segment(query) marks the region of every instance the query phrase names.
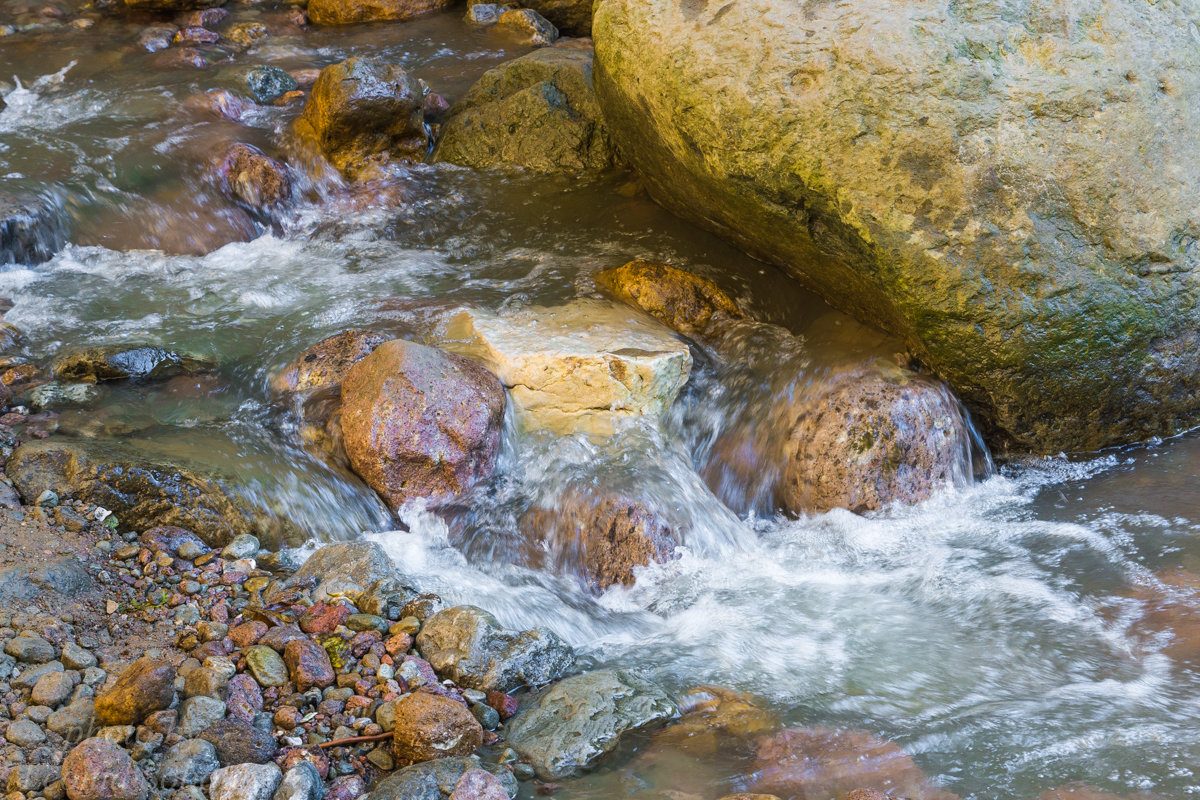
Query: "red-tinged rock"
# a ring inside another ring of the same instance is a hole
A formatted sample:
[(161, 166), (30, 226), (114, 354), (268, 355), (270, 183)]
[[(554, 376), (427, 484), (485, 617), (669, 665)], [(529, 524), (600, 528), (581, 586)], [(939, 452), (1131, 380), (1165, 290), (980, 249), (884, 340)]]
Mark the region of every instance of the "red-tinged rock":
[(364, 715), (359, 712), (370, 706), (372, 702), (371, 699), (361, 694), (357, 694), (352, 696), (346, 701), (345, 708), (346, 713), (354, 714), (357, 718)]
[(356, 634), (350, 641), (350, 650), (352, 655), (356, 658), (360, 658), (370, 651), (375, 644), (381, 642), (382, 636), (378, 631), (365, 631)]
[(497, 711), (502, 721), (506, 721), (517, 713), (518, 706), (518, 700), (514, 697), (508, 695), (501, 692), (493, 691), (488, 691), (486, 697), (486, 704)]
[(431, 92), (425, 96), (423, 103), (423, 109), (424, 113), (427, 118), (431, 117), (435, 118), (444, 114), (450, 110), (450, 103), (441, 95), (434, 92)]
[(499, 449), (501, 423), (506, 403), (505, 389), (495, 376), (475, 361), (401, 339), (384, 343), (350, 369), (343, 383), (342, 425), (345, 449), (354, 470), (396, 510), (409, 499), (426, 498), (434, 502), (449, 500), (492, 474)]
[(197, 95), (193, 95), (184, 101), (184, 107), (189, 110), (200, 113), (213, 115), (234, 122), (239, 122), (242, 116), (255, 105), (225, 89), (216, 89)]
[(446, 757), (471, 755), (482, 745), (484, 730), (464, 704), (444, 696), (423, 692), (416, 692), (401, 698), (395, 705), (395, 727), (393, 733), (393, 754), (404, 763), (410, 764)]
[(313, 640), (303, 638), (290, 640), (283, 649), (284, 660), (297, 691), (304, 692), (311, 688), (324, 688), (331, 685), (336, 677), (332, 664), (325, 649)]
[(259, 644), (270, 647), (278, 652), (283, 653), (287, 644), (291, 641), (299, 639), (308, 639), (298, 628), (284, 625), (270, 628), (259, 641)]
[(174, 44), (214, 44), (220, 40), (220, 35), (201, 26), (189, 26), (178, 30), (173, 38)]
[(70, 800), (144, 800), (150, 793), (151, 787), (126, 750), (105, 739), (91, 738), (84, 741), (68, 753), (62, 764), (62, 777), (64, 788)]
[(156, 54), (155, 61), (156, 66), (164, 68), (192, 67), (198, 69), (206, 69), (209, 65), (202, 53), (191, 47), (179, 47), (162, 51)]
[(228, 623), (229, 615), (228, 607), (223, 604), (213, 605), (209, 613), (210, 619), (215, 622), (222, 623)]
[(339, 627), (343, 625), (352, 612), (349, 607), (342, 605), (332, 605), (323, 601), (319, 601), (311, 607), (300, 617), (300, 629), (304, 632), (310, 634), (328, 635), (332, 633)]
[(221, 584), (229, 586), (240, 585), (246, 582), (249, 576), (246, 572), (235, 570), (228, 570), (222, 573), (221, 580)]
[(228, 685), (228, 694), (226, 700), (229, 716), (252, 722), (256, 714), (264, 709), (264, 699), (260, 686), (250, 675), (238, 674), (231, 678)]
[(338, 778), (331, 782), (323, 800), (355, 800), (366, 793), (366, 783), (360, 775), (347, 775)]
[(283, 706), (276, 711), (273, 717), (273, 721), (276, 726), (285, 731), (290, 731), (294, 729), (299, 725), (302, 715), (299, 710), (291, 706)]
[(250, 144), (236, 143), (228, 151), (217, 167), (217, 176), (222, 190), (233, 199), (253, 210), (265, 210), (283, 203), (291, 194), (291, 181), (285, 166)]
[(507, 792), (501, 782), (490, 772), (480, 769), (472, 769), (464, 773), (449, 796), (449, 800), (508, 800)]
[(225, 656), (229, 655), (230, 651), (224, 640), (217, 640), (203, 643), (191, 651), (190, 655), (198, 660), (202, 662), (207, 658), (213, 656)]
[(411, 634), (403, 633), (389, 637), (384, 643), (386, 653), (390, 656), (395, 657), (402, 656), (408, 652), (413, 647), (413, 638)]
[(916, 800), (958, 800), (956, 796), (932, 784), (911, 758), (895, 745), (878, 739), (866, 732), (816, 727), (801, 729), (787, 729), (760, 741), (757, 752), (757, 766), (750, 789), (754, 792), (790, 797), (840, 796), (857, 789), (874, 789), (888, 795)]
[(255, 619), (235, 626), (229, 630), (229, 637), (237, 648), (245, 648), (257, 643), (268, 630), (268, 625)]
[(283, 750), (275, 761), (285, 773), (298, 764), (306, 761), (312, 764), (317, 770), (323, 781), (328, 778), (330, 767), (330, 761), (325, 751), (317, 747), (308, 748), (304, 747), (294, 747)]

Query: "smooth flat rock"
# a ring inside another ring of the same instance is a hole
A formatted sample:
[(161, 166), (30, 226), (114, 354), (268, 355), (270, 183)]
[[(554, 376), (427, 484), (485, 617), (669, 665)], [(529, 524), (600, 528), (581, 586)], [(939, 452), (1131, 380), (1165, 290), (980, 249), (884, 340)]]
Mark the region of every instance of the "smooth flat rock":
[(451, 323), (451, 335), (472, 341), (468, 353), (485, 363), (509, 390), (518, 418), (527, 429), (546, 429), (559, 434), (578, 432), (608, 435), (630, 420), (659, 417), (668, 408), (689, 377), (692, 361), (688, 347), (663, 325), (632, 309), (603, 301), (581, 300), (553, 308), (532, 307), (501, 315), (474, 309), (462, 311)]

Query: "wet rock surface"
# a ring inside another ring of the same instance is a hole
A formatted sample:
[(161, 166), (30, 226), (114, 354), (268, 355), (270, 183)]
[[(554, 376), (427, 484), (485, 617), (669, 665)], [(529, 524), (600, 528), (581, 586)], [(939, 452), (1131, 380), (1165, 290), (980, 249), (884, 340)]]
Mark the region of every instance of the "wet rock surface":
[(176, 353), (160, 347), (150, 346), (111, 345), (70, 351), (56, 355), (51, 367), (52, 373), (58, 378), (71, 381), (92, 382), (134, 379), (162, 380), (181, 375), (193, 374), (211, 368), (211, 363), (197, 357)]
[[(1197, 80), (1196, 53), (1178, 13), (1154, 13), (1136, 4), (1113, 4), (1076, 18), (1071, 1), (996, 3), (959, 14), (959, 3), (796, 4), (786, 0), (757, 0), (731, 7), (654, 0), (599, 3), (594, 21), (598, 97), (623, 154), (639, 169), (651, 194), (673, 211), (793, 270), (835, 306), (903, 336), (914, 354), (950, 383), (975, 414), (990, 424), (993, 441), (1040, 453), (1094, 449), (1187, 427), (1200, 411), (1200, 372), (1183, 358), (1200, 328), (1191, 217), (1195, 196), (1200, 160), (1184, 142), (1196, 124), (1196, 108), (1185, 100)], [(1127, 75), (1154, 74), (1180, 88), (1164, 106), (1155, 81), (1129, 83)], [(1053, 192), (1035, 190), (1043, 176), (1070, 164)], [(990, 133), (1010, 119), (1022, 130), (1015, 141)], [(1111, 32), (1102, 44), (1090, 38), (1093, 27)], [(843, 102), (863, 111), (845, 116)]]
[(465, 350), (481, 359), (509, 389), (518, 417), (527, 428), (548, 430), (561, 434), (579, 431), (607, 436), (627, 421), (660, 416), (670, 405), (690, 374), (692, 360), (687, 346), (672, 335), (669, 330), (638, 312), (602, 302), (581, 300), (556, 308), (532, 307), (504, 315), (475, 310), (463, 311), (452, 324), (454, 334), (472, 343)]
[(541, 685), (562, 677), (574, 665), (574, 655), (571, 649), (549, 630), (541, 629), (519, 632), (504, 629), (486, 611), (470, 606), (457, 606), (437, 612), (426, 620), (416, 638), (417, 647), (438, 673), (467, 688), (488, 691), (507, 692), (525, 685)]
[(218, 166), (218, 178), (224, 191), (236, 200), (252, 210), (265, 211), (281, 204), (287, 200), (291, 192), (291, 181), (283, 164), (251, 145), (239, 143), (231, 147)]
[(734, 301), (710, 280), (666, 264), (639, 259), (597, 274), (597, 282), (609, 289), (618, 299), (642, 309), (675, 330), (686, 335), (703, 334), (723, 319), (739, 319), (745, 317)]
[[(592, 54), (586, 50), (543, 49), (506, 63), (486, 73), (464, 97), (452, 106), (431, 159), (479, 168), (504, 166), (521, 167), (546, 172), (596, 172), (612, 168), (618, 159), (592, 87)], [(522, 16), (508, 17), (514, 27), (529, 31), (529, 20)], [(496, 25), (504, 26), (507, 15), (520, 13), (512, 10), (497, 18)]]
[(658, 690), (641, 686), (627, 676), (612, 670), (602, 670), (565, 679), (542, 693), (507, 726), (508, 740), (516, 750), (529, 759), (538, 775), (546, 781), (563, 778), (589, 766), (616, 747), (624, 734), (669, 719), (677, 713), (676, 705)]
[(388, 339), (381, 334), (359, 329), (351, 329), (325, 338), (308, 348), (272, 379), (272, 388), (278, 392), (307, 392), (323, 389), (339, 388), (350, 368), (374, 351), (378, 346)]
[(352, 178), (369, 175), (391, 159), (424, 160), (428, 146), (428, 137), (423, 124), (423, 95), (417, 83), (402, 67), (372, 57), (356, 57), (322, 69), (295, 129), (302, 139), (310, 140), (342, 173)]
[(342, 426), (346, 451), (353, 469), (395, 509), (414, 497), (435, 502), (453, 497), (492, 473), (499, 445), (500, 426), (507, 398), (499, 381), (481, 365), (463, 357), (407, 341), (395, 340), (385, 343), (350, 369), (343, 383)]
[(316, 0), (308, 5), (308, 17), (314, 23), (320, 25), (342, 25), (365, 22), (409, 20), (445, 9), (451, 4), (450, 0)]
[(58, 203), (49, 198), (27, 193), (0, 193), (0, 264), (39, 264), (52, 258), (66, 243), (66, 229), (62, 210)]

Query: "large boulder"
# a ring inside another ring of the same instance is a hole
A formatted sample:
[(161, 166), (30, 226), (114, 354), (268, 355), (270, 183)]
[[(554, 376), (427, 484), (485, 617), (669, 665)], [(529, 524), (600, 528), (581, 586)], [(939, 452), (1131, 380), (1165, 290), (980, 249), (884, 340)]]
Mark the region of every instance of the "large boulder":
[(319, 25), (340, 25), (379, 21), (404, 21), (428, 14), (443, 10), (453, 4), (453, 0), (310, 0), (307, 8), (308, 20)]
[(593, 89), (592, 68), (593, 57), (590, 51), (553, 48), (539, 50), (491, 69), (450, 109), (432, 159), (473, 167), (517, 166), (544, 172), (595, 172), (613, 167), (617, 156)]
[(692, 361), (688, 347), (661, 324), (633, 310), (602, 301), (580, 300), (556, 308), (531, 307), (500, 315), (476, 309), (465, 310), (451, 321), (451, 336), (470, 343), (465, 351), (479, 358), (509, 387), (517, 416), (527, 429), (546, 429), (558, 433), (586, 432), (604, 435), (612, 433), (625, 421), (658, 417), (669, 407), (689, 377)]
[(137, 531), (162, 525), (178, 526), (194, 532), (210, 546), (224, 546), (241, 534), (255, 535), (266, 546), (276, 546), (285, 541), (304, 538), (290, 521), (253, 506), (222, 477), (155, 460), (145, 453), (128, 451), (120, 447), (56, 437), (28, 442), (17, 448), (5, 466), (5, 473), (28, 503), (49, 489), (65, 499), (76, 499), (115, 511), (123, 526)]
[(487, 612), (472, 606), (456, 606), (435, 613), (426, 620), (416, 638), (416, 646), (440, 677), (452, 680), (460, 686), (476, 690), (508, 692), (526, 685), (541, 685), (562, 677), (574, 664), (574, 652), (552, 632), (541, 628), (520, 632), (505, 629)]
[(676, 705), (659, 690), (646, 686), (615, 670), (602, 670), (565, 679), (545, 691), (507, 725), (507, 738), (512, 747), (532, 764), (538, 776), (545, 780), (559, 780), (594, 764), (598, 759), (615, 749), (626, 733), (669, 719), (677, 713)]
[(730, 4), (667, 0), (600, 0), (594, 22), (597, 94), (621, 150), (642, 174), (652, 195), (672, 210), (791, 270), (837, 307), (903, 336), (912, 352), (941, 375), (989, 426), (993, 441), (1036, 452), (1091, 449), (1181, 429), (1200, 422), (1200, 322), (1196, 207), (1200, 204), (1200, 152), (1190, 142), (1200, 122), (1200, 54), (1186, 7), (1125, 0), (952, 0), (845, 3), (754, 0)]
[(644, 502), (619, 492), (604, 492), (573, 487), (554, 499), (552, 504), (533, 507), (522, 516), (520, 528), (534, 538), (539, 550), (549, 553), (563, 569), (578, 571), (592, 589), (602, 590), (616, 584), (633, 584), (635, 568), (671, 560), (679, 542), (670, 525)]
[(403, 340), (386, 342), (350, 369), (343, 383), (342, 425), (345, 449), (353, 469), (395, 510), (414, 497), (436, 502), (452, 498), (491, 474), (499, 450), (501, 425), (506, 401), (504, 390), (498, 379), (474, 360)]
[(417, 81), (400, 66), (373, 57), (356, 57), (324, 68), (312, 88), (311, 95), (295, 125), (295, 131), (302, 140), (312, 143), (336, 167), (349, 178), (367, 177), (392, 158), (422, 161), (427, 152), (428, 138), (423, 119), (423, 93)]

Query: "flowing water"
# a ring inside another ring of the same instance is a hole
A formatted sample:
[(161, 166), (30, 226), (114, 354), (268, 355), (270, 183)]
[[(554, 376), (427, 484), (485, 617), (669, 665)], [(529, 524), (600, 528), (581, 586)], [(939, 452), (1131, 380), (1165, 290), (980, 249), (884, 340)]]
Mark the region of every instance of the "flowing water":
[[(59, 436), (118, 440), (149, 457), (205, 465), (234, 474), (253, 500), (293, 520), (316, 541), (367, 536), (382, 543), (414, 581), (452, 601), (479, 604), (511, 626), (549, 625), (591, 662), (636, 670), (673, 692), (707, 682), (754, 693), (789, 725), (858, 728), (901, 745), (935, 781), (961, 797), (1021, 800), (1071, 781), (1180, 799), (1200, 794), (1200, 683), (1186, 648), (1200, 620), (1193, 591), (1171, 569), (1199, 571), (1200, 439), (1190, 437), (1085, 459), (1060, 458), (989, 468), (983, 453), (965, 454), (959, 482), (922, 504), (865, 515), (841, 511), (795, 519), (774, 515), (759, 486), (743, 486), (731, 509), (702, 480), (715, 433), (730, 425), (768, 426), (772, 398), (805, 389), (850, 362), (893, 357), (899, 344), (828, 309), (787, 277), (657, 209), (625, 174), (593, 179), (414, 166), (376, 198), (327, 183), (308, 184), (299, 205), (267, 226), (222, 201), (206, 175), (230, 141), (276, 146), (298, 107), (251, 109), (236, 123), (186, 105), (187, 97), (235, 83), (237, 70), (253, 63), (314, 69), (366, 50), (394, 58), (452, 100), (487, 68), (523, 50), (446, 15), (403, 25), (302, 32), (284, 12), (237, 5), (234, 20), (264, 20), (274, 34), (247, 53), (209, 49), (207, 69), (167, 62), (137, 44), (145, 20), (98, 17), (89, 29), (58, 27), (0, 38), (0, 172), (6, 190), (35, 190), (68, 210), (71, 244), (48, 263), (0, 271), (0, 293), (15, 302), (5, 318), (27, 333), (26, 355), (42, 362), (60, 346), (115, 342), (153, 343), (213, 359), (217, 378), (190, 392), (168, 383), (102, 387), (78, 405), (59, 405)], [(594, 273), (637, 257), (666, 260), (713, 278), (762, 324), (718, 353), (696, 347), (694, 376), (663, 425), (638, 427), (608, 441), (507, 432), (498, 475), (444, 516), (414, 507), (396, 520), (355, 477), (304, 448), (294, 410), (273, 401), (267, 385), (273, 370), (323, 335), (354, 326), (437, 342), (442, 310), (468, 304), (497, 310), (596, 295)], [(636, 493), (686, 531), (681, 558), (643, 571), (634, 585), (593, 595), (575, 575), (569, 557), (526, 540), (518, 517), (530, 504), (552, 504), (562, 487), (589, 483)], [(596, 772), (562, 784), (559, 798), (717, 796), (749, 785), (755, 764), (744, 757), (700, 758), (636, 737)], [(67, 6), (27, 6), (8, 1), (0, 11), (24, 25)]]

